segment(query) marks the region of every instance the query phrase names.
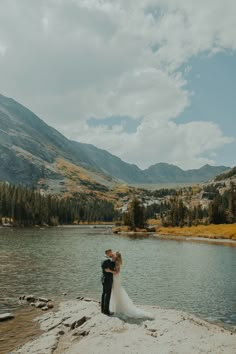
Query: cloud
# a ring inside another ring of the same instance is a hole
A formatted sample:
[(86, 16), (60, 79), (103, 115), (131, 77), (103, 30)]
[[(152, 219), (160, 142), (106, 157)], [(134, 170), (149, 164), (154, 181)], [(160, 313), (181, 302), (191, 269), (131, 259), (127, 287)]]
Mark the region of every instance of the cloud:
[[(185, 124), (176, 124), (175, 122), (166, 120), (160, 121), (146, 121), (139, 126), (135, 132), (129, 133), (125, 132), (122, 125), (115, 125), (111, 128), (104, 125), (93, 127), (89, 126), (85, 123), (79, 127), (75, 124), (73, 127), (73, 133), (70, 132), (72, 139), (77, 140), (78, 136), (83, 136), (82, 141), (93, 144), (96, 142), (97, 146), (111, 151), (124, 160), (131, 163), (135, 161), (142, 169), (158, 162), (164, 162), (173, 163), (186, 169), (199, 167), (206, 163), (215, 165), (214, 155), (214, 151), (223, 145), (232, 142), (234, 138), (225, 137), (217, 125), (212, 122), (192, 122)], [(67, 134), (67, 127), (62, 128)]]
[[(214, 151), (233, 140), (225, 136), (215, 123), (198, 121), (178, 125), (175, 120), (191, 103), (192, 92), (187, 91), (187, 84), (183, 68), (191, 58), (201, 55), (214, 55), (217, 51), (236, 50), (236, 3), (232, 0), (221, 2), (213, 0), (201, 0), (197, 1), (183, 0), (176, 1), (172, 0), (44, 0), (33, 1), (29, 0), (3, 0), (1, 4), (0, 23), (0, 89), (2, 93), (13, 97), (30, 108), (49, 123), (71, 138), (85, 142), (89, 142), (106, 149), (130, 162), (137, 163), (143, 167), (159, 161), (176, 163), (183, 167), (197, 167), (206, 162), (214, 163)], [(92, 117), (99, 121), (112, 116), (125, 116), (141, 121), (136, 132), (126, 132), (123, 127), (116, 123), (112, 129), (102, 125), (93, 128), (86, 123)]]

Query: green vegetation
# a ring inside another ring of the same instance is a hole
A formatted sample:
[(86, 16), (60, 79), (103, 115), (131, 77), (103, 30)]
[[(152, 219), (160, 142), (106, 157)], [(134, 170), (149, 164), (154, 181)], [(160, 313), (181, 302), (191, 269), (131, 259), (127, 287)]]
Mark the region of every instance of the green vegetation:
[(142, 228), (140, 229), (144, 228), (144, 226), (146, 218), (145, 214), (145, 210), (143, 206), (139, 200), (135, 197), (134, 197), (128, 206), (128, 210), (126, 214), (125, 212), (123, 219), (124, 219), (124, 225), (126, 225), (130, 227), (131, 229)]
[(123, 217), (124, 225), (128, 226), (132, 229), (137, 228), (143, 228), (145, 223), (146, 219), (157, 219), (165, 227), (178, 227), (214, 224), (231, 224), (236, 222), (236, 185), (231, 181), (230, 186), (226, 188), (225, 184), (219, 183), (212, 185), (207, 185), (202, 188), (198, 187), (186, 187), (179, 190), (167, 189), (151, 192), (147, 191), (148, 199), (153, 197), (158, 199), (158, 203), (154, 202), (144, 207), (145, 199), (144, 195), (134, 198), (128, 206), (128, 210)]
[(105, 200), (99, 200), (94, 197), (82, 195), (76, 197), (64, 198), (53, 195), (43, 195), (37, 191), (20, 186), (11, 185), (4, 183), (0, 183), (0, 223), (1, 220), (12, 223), (13, 225), (20, 226), (47, 225), (70, 224), (84, 222), (96, 222), (100, 221), (109, 222), (113, 221), (117, 216), (112, 203)]
[(192, 195), (192, 191), (191, 189), (189, 195), (185, 195), (185, 199), (182, 198), (183, 191), (181, 189), (176, 196), (170, 198), (169, 203), (166, 204), (166, 211), (161, 217), (163, 226), (189, 226), (201, 224), (230, 224), (236, 222), (236, 186), (231, 182), (230, 188), (225, 190), (222, 194), (219, 191), (219, 185), (211, 185), (204, 188), (203, 193), (204, 198), (210, 201), (208, 208), (204, 208), (199, 204), (194, 206), (193, 208), (189, 206), (187, 202), (191, 201)]

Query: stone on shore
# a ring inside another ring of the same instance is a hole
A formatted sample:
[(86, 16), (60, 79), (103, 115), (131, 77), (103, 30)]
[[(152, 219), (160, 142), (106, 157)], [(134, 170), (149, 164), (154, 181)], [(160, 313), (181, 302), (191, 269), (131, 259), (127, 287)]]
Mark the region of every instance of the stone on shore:
[(42, 302), (46, 302), (47, 303), (51, 301), (52, 300), (47, 298), (41, 297), (40, 297), (39, 296), (38, 301)]
[(74, 300), (61, 302), (58, 312), (47, 312), (36, 319), (39, 323), (41, 328), (44, 332), (40, 337), (26, 344), (17, 351), (17, 350), (10, 354), (50, 354), (53, 352), (57, 354), (102, 354), (106, 353), (119, 354), (158, 354), (168, 354), (172, 353), (179, 354), (198, 354), (202, 353), (221, 354), (236, 354), (236, 333), (230, 331), (216, 325), (209, 323), (194, 316), (180, 311), (143, 306), (143, 308), (153, 314), (154, 320), (141, 320), (129, 319), (125, 320), (115, 316), (109, 317), (100, 313), (100, 308), (98, 303), (94, 301)]
[(43, 311), (45, 311), (49, 309), (52, 309), (54, 306), (51, 299), (44, 297), (38, 297), (38, 298), (33, 295), (22, 295), (24, 296), (20, 296), (19, 299), (23, 304), (27, 303), (31, 306), (33, 306), (37, 308), (39, 308)]
[(35, 304), (36, 309), (37, 308), (41, 308), (45, 307), (45, 302), (39, 301), (38, 300)]
[(0, 314), (0, 322), (12, 319), (15, 317), (12, 313), (3, 313), (5, 314)]

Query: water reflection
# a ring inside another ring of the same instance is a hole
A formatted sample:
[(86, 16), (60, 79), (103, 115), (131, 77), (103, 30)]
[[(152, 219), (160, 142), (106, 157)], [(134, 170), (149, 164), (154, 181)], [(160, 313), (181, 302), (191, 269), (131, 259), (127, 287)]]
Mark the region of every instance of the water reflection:
[(140, 304), (150, 304), (164, 307), (180, 309), (214, 321), (232, 324), (236, 324), (236, 282), (235, 278), (236, 260), (236, 248), (189, 242), (178, 242), (142, 237), (126, 237), (112, 234), (110, 228), (72, 227), (60, 227), (49, 229), (13, 229), (0, 229), (0, 312), (17, 307), (17, 297), (24, 293), (31, 293), (56, 298), (61, 297), (62, 293), (67, 292), (69, 297), (84, 296), (100, 297), (101, 286), (100, 281), (100, 263), (105, 249), (110, 247), (123, 253), (124, 265), (122, 271), (123, 284), (133, 300)]

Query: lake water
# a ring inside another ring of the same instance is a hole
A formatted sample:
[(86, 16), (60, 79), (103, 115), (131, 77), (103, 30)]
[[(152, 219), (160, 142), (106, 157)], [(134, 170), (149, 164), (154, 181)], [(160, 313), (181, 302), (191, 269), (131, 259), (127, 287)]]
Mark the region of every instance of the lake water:
[(74, 298), (78, 296), (89, 296), (99, 299), (101, 291), (100, 279), (101, 275), (100, 265), (105, 249), (110, 248), (121, 251), (124, 259), (122, 270), (123, 285), (132, 299), (139, 304), (149, 304), (167, 308), (180, 309), (211, 321), (231, 325), (236, 325), (236, 247), (190, 242), (167, 240), (160, 240), (153, 237), (130, 237), (112, 234), (111, 227), (98, 227), (81, 226), (77, 227), (61, 227), (45, 229), (20, 229), (0, 228), (0, 313), (18, 308), (17, 299), (19, 295), (32, 293), (36, 295), (47, 296), (60, 299), (65, 291), (69, 295), (65, 298)]
[(200, 185), (204, 183), (197, 182), (195, 183), (184, 183), (178, 182), (180, 183), (173, 182), (171, 183), (147, 183), (141, 184), (143, 183), (129, 184), (129, 185), (134, 187), (153, 191), (155, 190), (166, 189), (180, 189), (186, 187), (186, 188), (189, 187), (196, 185)]

